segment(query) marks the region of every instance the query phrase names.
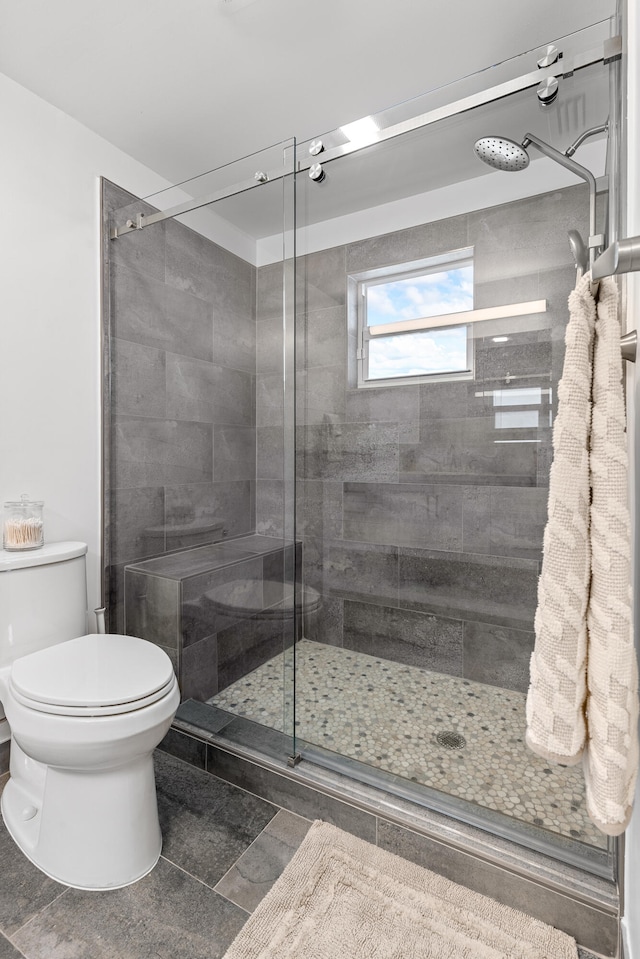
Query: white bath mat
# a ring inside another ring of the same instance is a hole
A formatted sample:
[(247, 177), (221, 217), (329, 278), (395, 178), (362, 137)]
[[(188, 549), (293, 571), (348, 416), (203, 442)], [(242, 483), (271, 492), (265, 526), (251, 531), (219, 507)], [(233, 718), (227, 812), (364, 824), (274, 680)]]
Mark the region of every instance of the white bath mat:
[(315, 822), (285, 871), (251, 916), (228, 951), (224, 959), (577, 959), (577, 949), (574, 940), (544, 923), (472, 891), (323, 822)]

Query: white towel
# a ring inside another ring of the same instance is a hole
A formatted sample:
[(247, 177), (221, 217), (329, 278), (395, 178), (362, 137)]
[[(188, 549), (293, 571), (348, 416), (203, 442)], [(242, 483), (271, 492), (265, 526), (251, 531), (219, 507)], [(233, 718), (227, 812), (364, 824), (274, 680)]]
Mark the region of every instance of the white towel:
[(542, 568), (538, 586), (538, 604), (535, 620), (535, 648), (531, 659), (530, 684), (526, 709), (527, 726), (526, 741), (532, 750), (547, 759), (568, 765), (576, 764), (581, 758), (586, 739), (585, 705), (586, 691), (586, 615), (590, 574), (589, 512), (590, 506), (589, 471), (589, 442), (591, 411), (592, 362), (595, 317), (595, 305), (587, 277), (582, 277), (569, 298), (570, 317), (565, 336), (566, 350), (563, 375), (558, 387), (558, 409), (553, 430), (554, 455), (550, 473), (548, 520), (544, 535)]
[(587, 809), (591, 819), (605, 833), (616, 836), (626, 828), (631, 814), (638, 764), (638, 704), (637, 663), (632, 630), (627, 449), (617, 288), (612, 279), (605, 279), (600, 286), (594, 350), (590, 471), (592, 496), (590, 517), (591, 553), (591, 584), (588, 608), (587, 707), (588, 745), (584, 759)]
[(616, 283), (609, 279), (601, 283), (597, 322), (588, 273), (569, 297), (570, 317), (566, 335), (567, 349), (553, 434), (554, 458), (550, 476), (549, 509), (535, 623), (536, 641), (531, 663), (531, 681), (527, 702), (527, 743), (538, 755), (570, 766), (584, 758), (588, 813), (596, 825), (606, 834), (619, 835), (629, 822), (638, 764), (637, 720), (638, 716), (637, 668), (631, 624), (629, 521), (627, 499), (627, 455)]

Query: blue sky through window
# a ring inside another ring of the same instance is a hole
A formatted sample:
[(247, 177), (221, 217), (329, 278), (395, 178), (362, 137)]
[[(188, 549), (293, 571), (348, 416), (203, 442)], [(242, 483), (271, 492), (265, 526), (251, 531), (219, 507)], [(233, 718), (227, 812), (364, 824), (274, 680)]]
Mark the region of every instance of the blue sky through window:
[[(381, 283), (371, 283), (366, 286), (367, 322), (368, 327), (473, 310), (473, 269), (471, 265), (434, 273), (427, 273)], [(370, 338), (368, 379), (380, 379), (462, 371), (467, 369), (467, 326), (460, 326)]]
[(388, 323), (465, 311), (473, 310), (473, 266), (466, 266), (436, 273), (429, 273), (384, 283), (371, 284), (367, 285), (367, 326), (373, 326)]

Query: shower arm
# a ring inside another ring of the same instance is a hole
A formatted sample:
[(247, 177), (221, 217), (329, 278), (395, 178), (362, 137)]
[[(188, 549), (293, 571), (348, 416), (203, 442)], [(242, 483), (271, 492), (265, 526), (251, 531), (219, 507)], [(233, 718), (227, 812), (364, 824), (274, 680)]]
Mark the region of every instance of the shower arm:
[[(535, 146), (542, 153), (586, 181), (589, 187), (589, 236), (588, 240), (590, 269), (592, 268), (598, 250), (604, 246), (605, 239), (603, 235), (596, 235), (596, 183), (595, 178), (591, 172), (570, 157), (529, 133), (526, 133), (522, 145), (525, 150), (531, 145)], [(574, 152), (586, 137), (604, 131), (605, 127), (598, 127), (588, 131), (568, 149)]]

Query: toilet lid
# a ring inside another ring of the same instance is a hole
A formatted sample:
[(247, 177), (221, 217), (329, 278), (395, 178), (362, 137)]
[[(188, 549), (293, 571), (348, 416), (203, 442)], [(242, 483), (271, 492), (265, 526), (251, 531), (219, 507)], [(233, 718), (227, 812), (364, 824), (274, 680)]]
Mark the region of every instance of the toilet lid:
[(57, 713), (114, 712), (130, 711), (157, 700), (171, 688), (175, 680), (172, 664), (165, 652), (154, 644), (138, 638), (116, 634), (89, 634), (16, 659), (11, 669), (11, 688), (20, 700), (25, 701), (33, 708)]

